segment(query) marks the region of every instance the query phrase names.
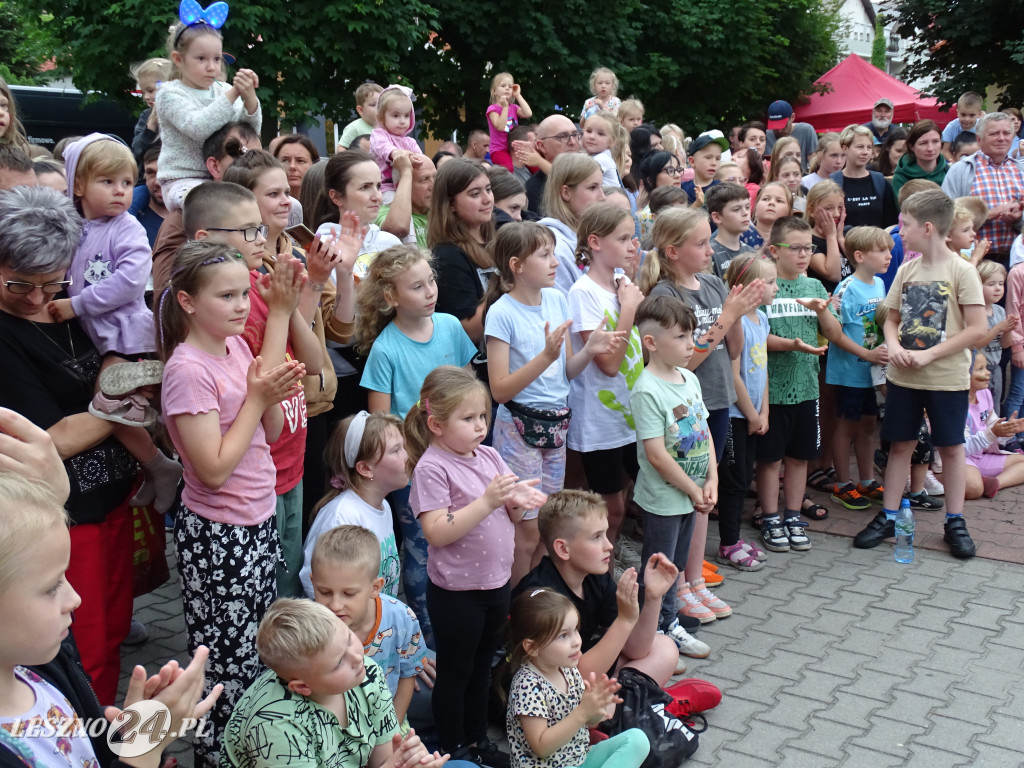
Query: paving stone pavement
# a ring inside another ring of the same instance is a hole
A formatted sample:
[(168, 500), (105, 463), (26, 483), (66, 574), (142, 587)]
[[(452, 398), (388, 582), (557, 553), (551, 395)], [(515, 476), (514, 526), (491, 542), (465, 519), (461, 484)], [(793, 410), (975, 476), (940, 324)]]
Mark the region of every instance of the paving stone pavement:
[[(812, 532), (813, 549), (805, 553), (771, 554), (764, 570), (747, 574), (722, 566), (727, 582), (714, 591), (734, 608), (734, 615), (702, 628), (698, 636), (713, 648), (708, 660), (690, 660), (687, 675), (710, 680), (723, 689), (723, 703), (707, 715), (709, 726), (690, 764), (742, 768), (767, 766), (869, 768), (908, 766), (996, 768), (1024, 764), (1024, 566), (979, 558), (962, 563), (947, 553), (918, 549), (912, 565), (895, 564), (890, 543), (873, 550), (853, 550), (848, 538)], [(172, 563), (172, 582), (136, 601), (136, 617), (149, 626), (151, 641), (124, 654), (124, 674), (137, 662), (154, 669), (167, 658), (185, 659), (179, 587)], [(180, 740), (172, 752), (183, 768), (192, 768), (191, 749)], [(707, 550), (718, 547), (713, 524)]]

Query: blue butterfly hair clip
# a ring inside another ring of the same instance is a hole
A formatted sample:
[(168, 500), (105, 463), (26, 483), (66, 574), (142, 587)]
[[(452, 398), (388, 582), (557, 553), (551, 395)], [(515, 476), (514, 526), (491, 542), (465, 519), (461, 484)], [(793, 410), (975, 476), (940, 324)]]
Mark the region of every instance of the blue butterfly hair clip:
[(185, 29), (197, 25), (203, 24), (215, 29), (220, 29), (226, 21), (229, 11), (229, 5), (222, 0), (213, 3), (204, 9), (196, 0), (181, 0), (179, 8), (179, 18), (184, 26), (178, 31), (175, 41), (175, 47)]

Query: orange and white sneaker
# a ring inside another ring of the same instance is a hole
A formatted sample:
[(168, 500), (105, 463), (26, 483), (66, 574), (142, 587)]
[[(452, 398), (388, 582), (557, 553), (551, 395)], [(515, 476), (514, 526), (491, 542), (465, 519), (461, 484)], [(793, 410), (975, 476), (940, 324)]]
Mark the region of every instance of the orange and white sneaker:
[(719, 574), (716, 567), (706, 561), (704, 561), (702, 569), (702, 577), (709, 587), (716, 587), (724, 583), (725, 577)]
[[(691, 589), (691, 585), (686, 582), (682, 582), (677, 589), (678, 598), (682, 604), (678, 611), (679, 614), (698, 620), (703, 624), (715, 621), (716, 617), (713, 611), (703, 603), (698, 595)], [(701, 579), (697, 581), (703, 586), (705, 581)]]
[(726, 603), (712, 593), (707, 586), (703, 578), (690, 583), (690, 590), (705, 607), (712, 612), (716, 619), (727, 617), (731, 615), (733, 611)]

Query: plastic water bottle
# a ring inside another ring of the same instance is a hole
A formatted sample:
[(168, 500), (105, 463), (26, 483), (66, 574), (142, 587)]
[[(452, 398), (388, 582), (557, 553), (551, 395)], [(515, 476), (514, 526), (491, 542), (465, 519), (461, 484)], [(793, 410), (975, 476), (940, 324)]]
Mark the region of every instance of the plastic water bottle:
[(915, 529), (915, 524), (909, 500), (905, 498), (901, 500), (901, 505), (895, 521), (895, 534), (896, 544), (894, 550), (894, 558), (897, 563), (912, 563), (914, 559), (914, 550), (913, 546)]

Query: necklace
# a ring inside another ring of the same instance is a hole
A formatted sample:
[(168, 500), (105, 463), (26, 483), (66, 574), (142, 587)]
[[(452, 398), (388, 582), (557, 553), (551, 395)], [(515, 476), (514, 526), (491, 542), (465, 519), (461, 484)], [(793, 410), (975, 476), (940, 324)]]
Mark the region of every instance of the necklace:
[[(43, 324), (30, 320), (31, 325), (38, 330), (39, 333), (62, 352), (67, 357), (68, 351), (64, 348), (40, 327)], [(70, 359), (74, 360), (78, 358), (74, 347), (70, 324), (64, 323), (67, 332), (70, 351)]]

